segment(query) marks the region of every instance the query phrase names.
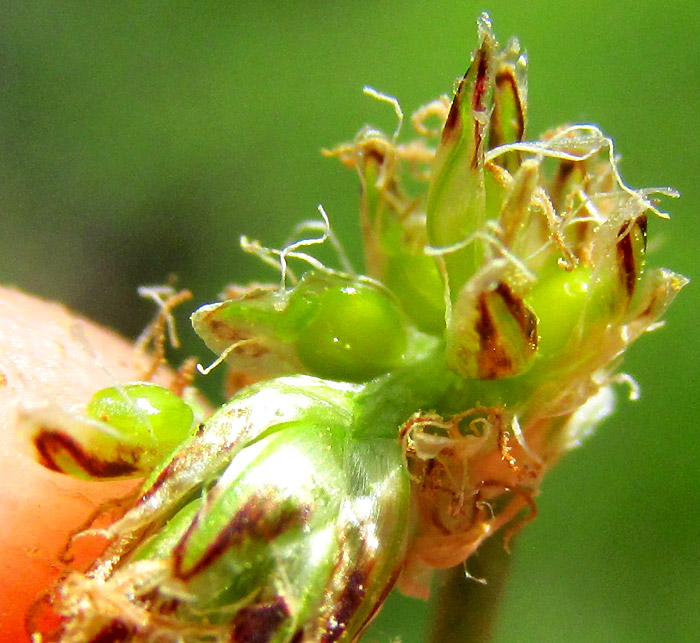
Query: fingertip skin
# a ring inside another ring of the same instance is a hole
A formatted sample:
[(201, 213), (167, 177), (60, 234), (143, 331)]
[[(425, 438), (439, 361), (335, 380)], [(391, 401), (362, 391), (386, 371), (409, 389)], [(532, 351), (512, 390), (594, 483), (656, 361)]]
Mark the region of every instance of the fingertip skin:
[[(72, 533), (85, 522), (98, 507), (109, 500), (126, 495), (138, 485), (138, 481), (118, 482), (94, 482), (79, 480), (46, 469), (36, 461), (29, 442), (16, 429), (15, 420), (18, 407), (52, 403), (68, 409), (82, 407), (97, 390), (115, 382), (137, 379), (143, 367), (131, 344), (114, 333), (76, 316), (60, 305), (35, 298), (16, 290), (0, 287), (0, 526), (0, 597), (0, 641), (30, 642), (26, 627), (27, 614), (39, 595), (49, 590), (67, 567), (59, 560), (60, 554)], [(73, 553), (72, 567), (84, 567), (99, 554), (105, 541), (96, 538), (81, 538)]]

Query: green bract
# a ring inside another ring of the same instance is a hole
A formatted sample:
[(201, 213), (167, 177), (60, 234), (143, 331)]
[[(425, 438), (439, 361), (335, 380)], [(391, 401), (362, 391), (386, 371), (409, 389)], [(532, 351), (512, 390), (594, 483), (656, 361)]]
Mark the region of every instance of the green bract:
[(194, 412), (182, 399), (167, 389), (151, 383), (137, 382), (99, 390), (88, 403), (84, 415), (71, 413), (59, 408), (48, 406), (23, 413), (23, 422), (28, 430), (41, 462), (48, 468), (85, 479), (110, 479), (126, 477), (141, 477), (148, 473), (191, 434), (194, 421)]
[(254, 380), (295, 373), (306, 373), (337, 380), (356, 382), (371, 379), (400, 365), (404, 360), (407, 342), (406, 320), (397, 301), (387, 289), (366, 278), (353, 278), (336, 272), (311, 270), (305, 273), (297, 285), (291, 289), (257, 288), (246, 290), (237, 298), (200, 308), (192, 317), (193, 326), (211, 349), (225, 355), (231, 367)]
[[(63, 635), (69, 641), (93, 641), (120, 627), (134, 640), (241, 641), (352, 641), (366, 624), (395, 579), (396, 570), (405, 553), (409, 505), (409, 477), (402, 464), (399, 442), (390, 438), (358, 439), (353, 436), (353, 403), (358, 389), (298, 375), (251, 387), (216, 412), (173, 458), (153, 473), (133, 508), (108, 531), (120, 553), (119, 571), (105, 581), (93, 582), (93, 600), (68, 607), (76, 583), (86, 582), (77, 575), (65, 583), (60, 596), (72, 618)], [(106, 599), (128, 583), (135, 610), (128, 619), (118, 605), (108, 608)]]
[[(633, 340), (652, 328), (687, 280), (680, 275), (645, 265), (648, 214), (661, 215), (649, 194), (670, 189), (633, 190), (620, 178), (611, 140), (592, 124), (567, 125), (527, 141), (527, 62), (516, 39), (499, 48), (486, 15), (479, 19), (480, 45), (452, 100), (436, 100), (412, 115), (417, 138), (406, 143), (367, 127), (353, 141), (329, 153), (357, 171), (362, 185), (361, 218), (367, 277), (329, 269), (301, 250), (332, 237), (325, 218), (322, 238), (299, 240), (278, 251), (245, 241), (243, 246), (281, 269), (280, 286), (230, 287), (226, 299), (200, 308), (192, 317), (195, 330), (230, 369), (237, 394), (152, 470), (132, 508), (106, 531), (110, 546), (86, 575), (72, 574), (55, 591), (56, 608), (65, 618), (59, 640), (75, 643), (99, 640), (264, 643), (330, 643), (356, 640), (396, 580), (404, 593), (426, 597), (432, 571), (462, 564), (487, 537), (504, 526), (517, 527), (534, 504), (544, 474), (566, 450), (575, 446), (612, 410), (619, 357)], [(74, 440), (90, 460), (122, 466), (120, 447), (164, 453), (187, 434), (188, 414), (180, 402), (161, 401), (153, 415), (116, 389), (99, 394), (87, 409), (95, 419), (63, 424), (62, 445)], [(138, 386), (133, 393), (152, 403), (161, 393)], [(371, 95), (391, 104), (403, 121), (397, 101), (369, 89)], [(81, 474), (73, 460), (53, 467)], [(305, 269), (298, 280), (288, 262), (302, 262)], [(431, 118), (441, 123), (438, 131), (425, 125)]]

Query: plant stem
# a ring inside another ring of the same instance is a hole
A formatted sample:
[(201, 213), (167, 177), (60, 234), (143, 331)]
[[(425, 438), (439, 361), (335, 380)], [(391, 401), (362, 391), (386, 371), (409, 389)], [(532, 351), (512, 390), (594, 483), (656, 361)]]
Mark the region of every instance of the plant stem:
[(442, 573), (437, 585), (433, 603), (433, 611), (428, 639), (429, 643), (483, 643), (492, 639), (493, 629), (510, 568), (510, 554), (504, 550), (502, 534), (498, 533), (487, 540), (480, 546), (478, 552), (468, 560), (468, 571), (473, 577), (486, 580), (488, 584), (483, 584), (467, 577), (463, 566), (457, 566)]

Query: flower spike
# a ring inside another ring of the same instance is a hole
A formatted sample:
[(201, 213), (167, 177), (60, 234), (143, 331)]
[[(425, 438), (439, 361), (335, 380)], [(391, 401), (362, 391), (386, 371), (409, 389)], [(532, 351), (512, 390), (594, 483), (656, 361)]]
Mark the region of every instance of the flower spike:
[[(44, 445), (44, 464), (73, 475), (85, 474), (85, 461), (112, 472), (124, 465), (124, 453), (150, 456), (125, 463), (149, 474), (128, 512), (100, 533), (109, 541), (105, 552), (86, 573), (71, 572), (51, 595), (63, 622), (51, 640), (73, 643), (108, 641), (203, 643), (355, 643), (395, 583), (408, 595), (428, 597), (432, 572), (464, 563), (495, 531), (506, 529), (505, 542), (536, 514), (535, 500), (544, 476), (566, 451), (579, 445), (614, 408), (614, 384), (631, 380), (616, 370), (628, 345), (654, 328), (687, 279), (648, 264), (649, 212), (661, 214), (649, 195), (669, 189), (635, 190), (622, 182), (611, 139), (591, 124), (566, 125), (527, 141), (527, 62), (516, 39), (500, 49), (485, 13), (479, 20), (479, 46), (452, 99), (439, 99), (418, 110), (411, 119), (418, 138), (407, 143), (366, 126), (352, 142), (327, 152), (358, 172), (362, 192), (360, 212), (367, 275), (333, 271), (309, 254), (312, 246), (333, 239), (323, 210), (319, 237), (298, 241), (277, 252), (246, 241), (243, 246), (282, 273), (279, 285), (229, 287), (225, 300), (205, 305), (191, 316), (196, 332), (230, 369), (230, 400), (203, 423), (193, 424), (186, 402), (157, 405), (146, 423), (137, 403), (120, 408), (119, 389), (99, 394), (82, 419), (51, 412), (34, 416), (34, 439)], [(368, 94), (394, 107), (400, 126), (404, 117), (397, 100), (370, 89)], [(46, 429), (59, 426), (61, 440), (46, 441)], [(288, 260), (302, 260), (299, 276), (290, 271)]]

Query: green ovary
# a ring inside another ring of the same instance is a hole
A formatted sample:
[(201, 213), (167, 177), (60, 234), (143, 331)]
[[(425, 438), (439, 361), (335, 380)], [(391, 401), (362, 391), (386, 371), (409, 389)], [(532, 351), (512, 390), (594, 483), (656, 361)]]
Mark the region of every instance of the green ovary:
[(86, 407), (86, 412), (89, 417), (102, 421), (121, 432), (126, 436), (129, 443), (141, 446), (145, 449), (155, 451), (156, 462), (190, 435), (193, 423), (193, 411), (182, 399), (167, 389), (151, 383), (139, 382), (102, 389), (95, 394)]
[(339, 288), (329, 288), (321, 294), (314, 314), (301, 333), (296, 345), (300, 357), (304, 364), (317, 375), (325, 378), (352, 381), (368, 380), (392, 369), (402, 362), (407, 343), (405, 323), (402, 312), (387, 294), (372, 286), (361, 284), (349, 284)]
[(538, 318), (538, 356), (540, 360), (560, 357), (570, 342), (581, 341), (583, 333), (590, 332), (601, 323), (607, 323), (614, 303), (614, 278), (599, 278), (591, 268), (582, 265), (568, 271), (556, 265), (543, 271), (536, 285), (525, 299), (535, 312)]

